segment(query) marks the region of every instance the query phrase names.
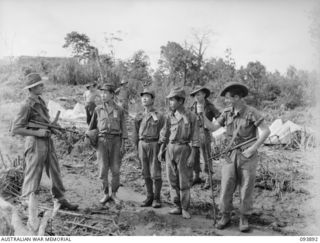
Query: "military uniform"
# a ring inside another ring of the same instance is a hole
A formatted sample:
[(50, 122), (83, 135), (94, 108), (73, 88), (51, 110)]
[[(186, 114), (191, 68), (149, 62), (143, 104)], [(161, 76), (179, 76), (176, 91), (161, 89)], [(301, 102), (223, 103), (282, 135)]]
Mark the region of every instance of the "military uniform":
[(98, 137), (97, 154), (97, 159), (100, 166), (100, 170), (99, 177), (102, 181), (103, 189), (104, 192), (107, 196), (109, 193), (108, 172), (110, 168), (112, 174), (111, 187), (112, 192), (116, 193), (119, 187), (120, 183), (121, 147), (123, 140), (128, 138), (127, 128), (124, 117), (124, 112), (122, 108), (118, 106), (114, 103), (111, 110), (108, 111), (104, 105), (98, 105), (95, 109), (94, 113), (89, 126), (89, 130), (98, 129), (99, 133)]
[[(48, 176), (51, 180), (51, 191), (54, 198), (59, 199), (63, 198), (65, 190), (62, 181), (57, 157), (52, 139), (53, 138), (41, 138), (33, 136), (27, 136), (25, 143), (25, 156), (26, 164), (25, 175), (22, 190), (22, 197), (27, 197), (33, 192), (37, 192), (41, 180), (43, 168), (45, 168)], [(22, 106), (13, 124), (13, 130), (14, 130), (20, 127), (27, 127), (27, 124), (32, 120), (41, 122), (50, 123), (50, 117), (45, 103), (39, 95), (38, 97), (30, 95)]]
[[(222, 229), (230, 223), (230, 213), (233, 207), (232, 203), (233, 195), (238, 185), (240, 190), (240, 216), (239, 227), (240, 231), (245, 232), (249, 231), (248, 216), (251, 212), (253, 201), (253, 193), (256, 173), (256, 169), (258, 161), (258, 154), (256, 150), (248, 158), (243, 155), (244, 150), (252, 145), (256, 142), (254, 142), (243, 147), (232, 151), (227, 156), (223, 161), (221, 174), (222, 174), (221, 182), (220, 209), (222, 213), (222, 217), (217, 226), (218, 229)], [(237, 102), (241, 102), (239, 108), (241, 110), (236, 110), (232, 107), (225, 109), (221, 115), (217, 120), (217, 124), (226, 128), (226, 136), (228, 141), (227, 150), (231, 147), (249, 140), (258, 137), (258, 128), (263, 122), (264, 118), (256, 109), (240, 101), (240, 99), (234, 100), (235, 95), (241, 98), (246, 96), (248, 93), (248, 89), (245, 85), (238, 83), (231, 83), (224, 88), (220, 95), (225, 96), (227, 92), (230, 92), (229, 99), (235, 106)], [(266, 130), (263, 134), (267, 135), (271, 131)]]
[[(48, 176), (51, 180), (51, 192), (54, 199), (58, 200), (61, 204), (61, 208), (65, 208), (73, 210), (77, 209), (79, 205), (71, 205), (64, 197), (65, 189), (62, 180), (58, 160), (53, 141), (51, 137), (48, 137), (26, 136), (24, 156), (25, 155), (26, 166), (24, 174), (24, 179), (22, 187), (22, 198), (27, 198), (29, 195), (38, 193), (39, 187), (44, 167)], [(45, 123), (50, 123), (49, 111), (43, 99), (39, 96), (30, 93), (30, 95), (23, 104), (13, 123), (12, 130), (13, 134), (20, 134), (15, 132), (20, 128), (24, 128), (28, 129), (28, 123), (32, 120)], [(42, 83), (40, 75), (35, 73), (30, 73), (27, 77), (29, 85), (25, 87), (25, 89), (34, 87)], [(37, 128), (33, 128), (31, 129), (38, 130)]]
[[(174, 194), (173, 202), (175, 203), (176, 207), (187, 211), (190, 205), (190, 189), (192, 185), (193, 168), (187, 167), (187, 161), (191, 152), (191, 147), (200, 147), (199, 134), (199, 125), (196, 116), (190, 111), (184, 109), (180, 112), (170, 113), (167, 117), (163, 128), (160, 134), (160, 139), (161, 143), (165, 143), (168, 141), (166, 156), (166, 160), (167, 176)], [(171, 98), (176, 96), (185, 98), (185, 90), (175, 89), (166, 97)]]
[[(142, 173), (144, 177), (147, 190), (147, 199), (144, 201), (143, 206), (150, 206), (153, 200), (155, 200), (154, 207), (159, 207), (160, 199), (160, 195), (162, 183), (161, 174), (161, 163), (158, 159), (159, 147), (159, 137), (160, 131), (164, 124), (164, 116), (153, 108), (149, 112), (145, 112), (137, 114), (134, 122), (134, 126), (133, 139), (138, 149), (139, 158), (142, 163)], [(148, 90), (144, 90), (141, 94), (141, 96), (146, 93), (155, 96), (153, 91)], [(153, 189), (153, 184), (154, 186), (154, 192)]]
[[(258, 160), (257, 152), (249, 158), (244, 157), (242, 154), (242, 150), (238, 149), (233, 151), (229, 156), (231, 160), (225, 160), (222, 169), (221, 191), (220, 206), (221, 213), (229, 213), (232, 209), (232, 200), (233, 194), (238, 184), (240, 187), (240, 213), (244, 215), (250, 214), (250, 212), (252, 205), (252, 197)], [(255, 108), (245, 105), (243, 109), (236, 113), (235, 114), (233, 109), (226, 109), (217, 120), (220, 125), (226, 128), (226, 135), (230, 141), (234, 135), (235, 137), (232, 146), (246, 141), (258, 136), (258, 126), (264, 119), (261, 115)]]
[[(204, 171), (208, 173), (208, 159), (211, 155), (211, 134), (209, 130), (204, 127), (204, 123), (202, 115), (205, 115), (211, 122), (214, 118), (218, 118), (220, 114), (219, 110), (206, 98), (209, 96), (210, 92), (207, 88), (200, 86), (196, 86), (195, 90), (189, 95), (193, 96), (198, 92), (202, 90), (207, 91), (206, 93), (205, 101), (203, 109), (204, 110), (204, 114), (201, 113), (203, 112), (199, 112), (197, 106), (198, 106), (197, 102), (193, 102), (195, 103), (191, 106), (191, 111), (195, 113), (196, 114), (199, 126), (200, 134), (200, 148), (197, 152), (195, 157), (194, 170), (194, 171), (198, 176), (201, 171), (201, 167), (200, 165), (201, 160), (204, 165)], [(207, 180), (207, 184), (209, 185), (209, 183)]]

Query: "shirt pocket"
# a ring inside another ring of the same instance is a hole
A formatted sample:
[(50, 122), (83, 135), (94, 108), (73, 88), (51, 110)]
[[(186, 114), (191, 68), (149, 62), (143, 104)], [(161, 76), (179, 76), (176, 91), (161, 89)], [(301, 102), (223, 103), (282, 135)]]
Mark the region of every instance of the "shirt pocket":
[(118, 117), (113, 117), (109, 118), (110, 120), (110, 130), (116, 132), (117, 132), (121, 131), (120, 118)]
[(148, 137), (150, 137), (154, 138), (158, 137), (159, 133), (158, 130), (159, 124), (159, 120), (156, 121), (152, 119), (150, 119), (150, 121), (148, 123), (145, 135)]
[(185, 123), (181, 126), (183, 127), (182, 132), (182, 136), (181, 136), (183, 140), (188, 140), (190, 136), (191, 130), (191, 123)]

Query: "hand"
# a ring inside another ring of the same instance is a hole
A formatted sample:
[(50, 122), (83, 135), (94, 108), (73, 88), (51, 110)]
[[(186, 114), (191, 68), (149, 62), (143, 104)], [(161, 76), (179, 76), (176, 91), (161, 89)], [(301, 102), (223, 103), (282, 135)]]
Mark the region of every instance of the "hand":
[(200, 113), (204, 113), (204, 106), (201, 104), (197, 104), (197, 113), (200, 114)]
[(249, 158), (258, 150), (253, 146), (252, 146), (248, 148), (242, 152), (242, 155), (247, 158)]
[(47, 129), (40, 129), (36, 131), (35, 130), (36, 134), (35, 136), (40, 137), (50, 137), (51, 135), (51, 131)]
[(158, 158), (158, 161), (161, 162), (163, 161), (163, 156), (162, 156), (164, 152), (164, 150), (163, 143), (160, 147), (157, 158)]

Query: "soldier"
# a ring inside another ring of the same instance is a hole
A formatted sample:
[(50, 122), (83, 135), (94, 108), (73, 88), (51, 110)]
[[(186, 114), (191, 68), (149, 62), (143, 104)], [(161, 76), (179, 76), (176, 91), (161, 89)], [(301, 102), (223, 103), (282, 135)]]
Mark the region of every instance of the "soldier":
[(250, 215), (253, 201), (253, 192), (256, 173), (256, 169), (258, 161), (257, 150), (263, 143), (270, 133), (269, 127), (265, 124), (263, 116), (254, 108), (247, 105), (243, 99), (248, 93), (248, 88), (244, 85), (240, 83), (232, 83), (227, 85), (222, 91), (220, 95), (225, 98), (226, 103), (231, 107), (224, 110), (220, 117), (216, 121), (212, 123), (205, 117), (205, 126), (212, 131), (214, 131), (221, 127), (226, 127), (226, 134), (229, 141), (226, 151), (232, 146), (242, 143), (258, 136), (258, 128), (262, 129), (258, 139), (246, 148), (240, 148), (229, 153), (222, 166), (221, 192), (220, 199), (220, 209), (222, 213), (222, 217), (217, 226), (218, 229), (222, 229), (228, 226), (231, 220), (231, 215), (233, 194), (239, 184), (240, 194), (240, 214), (239, 231), (244, 232), (249, 231), (248, 216)]
[[(211, 134), (209, 130), (204, 127), (203, 114), (211, 121), (215, 118), (219, 117), (220, 113), (212, 103), (207, 99), (210, 95), (210, 90), (205, 87), (201, 86), (196, 86), (194, 90), (190, 94), (190, 96), (194, 97), (195, 101), (191, 107), (191, 109), (197, 116), (198, 121), (200, 128), (200, 148), (196, 153), (194, 169), (195, 175), (193, 179), (193, 185), (201, 183), (200, 174), (201, 169), (200, 165), (200, 161), (203, 161), (204, 166), (204, 170), (207, 174), (206, 180), (205, 182), (204, 189), (208, 189), (210, 187), (208, 169), (208, 158), (211, 154)], [(198, 110), (204, 110), (203, 113)]]
[[(104, 84), (100, 89), (102, 92), (101, 96), (103, 104), (97, 106), (93, 114), (88, 130), (98, 129), (97, 159), (100, 166), (100, 175), (99, 177), (102, 181), (102, 185), (104, 196), (100, 201), (101, 204), (104, 204), (110, 200), (112, 200), (118, 205), (120, 202), (116, 195), (118, 189), (120, 184), (120, 172), (121, 158), (124, 153), (124, 143), (128, 136), (125, 122), (123, 109), (115, 104), (114, 99), (114, 86), (111, 84)], [(111, 197), (109, 193), (108, 173), (110, 168), (112, 174), (111, 187)], [(86, 137), (86, 143), (90, 143)]]
[[(160, 195), (162, 183), (161, 174), (161, 163), (158, 159), (159, 146), (159, 137), (160, 131), (164, 124), (164, 116), (157, 111), (153, 106), (155, 97), (155, 92), (150, 89), (146, 88), (141, 94), (141, 100), (144, 107), (144, 113), (139, 113), (136, 117), (134, 123), (135, 124), (134, 128), (133, 139), (138, 151), (139, 158), (142, 163), (142, 173), (144, 177), (147, 191), (147, 197), (145, 201), (140, 205), (143, 207), (147, 207), (152, 205), (152, 207), (157, 208), (161, 207)], [(154, 192), (153, 189), (153, 184), (154, 186)]]
[(125, 80), (121, 80), (120, 86), (115, 92), (118, 96), (119, 106), (123, 108), (126, 113), (130, 112), (129, 111), (129, 97), (128, 82)]
[(158, 155), (158, 159), (161, 160), (166, 142), (169, 141), (166, 153), (166, 160), (167, 174), (171, 187), (174, 191), (175, 197), (172, 199), (176, 207), (168, 213), (173, 214), (182, 214), (183, 218), (190, 219), (191, 217), (188, 211), (190, 204), (190, 188), (192, 184), (192, 178), (195, 153), (200, 144), (199, 137), (199, 128), (196, 116), (191, 112), (185, 109), (184, 105), (186, 94), (183, 88), (174, 88), (167, 97), (169, 100), (169, 104), (171, 112), (165, 121), (165, 124), (160, 134), (160, 141), (162, 144)]
[(14, 122), (13, 121), (12, 131), (13, 135), (20, 135), (26, 137), (25, 148), (25, 155), (26, 165), (21, 197), (23, 201), (28, 200), (29, 212), (29, 218), (28, 223), (34, 231), (36, 231), (37, 225), (30, 225), (36, 220), (38, 216), (35, 212), (37, 211), (37, 198), (38, 190), (44, 167), (48, 176), (51, 180), (51, 192), (55, 203), (61, 203), (60, 209), (77, 210), (78, 206), (79, 205), (71, 204), (66, 200), (64, 195), (65, 191), (62, 180), (57, 157), (50, 130), (38, 128), (30, 129), (28, 127), (28, 123), (32, 120), (40, 122), (51, 123), (47, 107), (41, 96), (44, 90), (44, 82), (38, 73), (29, 73), (26, 77), (27, 83), (24, 89), (29, 89), (29, 96), (21, 107)]
[(99, 97), (99, 94), (96, 87), (98, 85), (95, 83), (92, 84), (87, 84), (86, 86), (87, 90), (85, 91), (83, 95), (85, 103), (86, 117), (88, 118), (86, 119), (88, 126), (90, 122), (95, 108), (96, 106), (95, 100)]

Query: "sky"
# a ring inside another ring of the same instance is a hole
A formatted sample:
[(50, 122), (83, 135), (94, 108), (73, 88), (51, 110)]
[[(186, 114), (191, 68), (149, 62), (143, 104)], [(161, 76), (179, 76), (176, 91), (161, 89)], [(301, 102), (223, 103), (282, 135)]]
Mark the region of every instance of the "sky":
[(71, 56), (71, 50), (62, 48), (66, 34), (72, 31), (76, 31), (88, 35), (93, 45), (97, 46), (102, 54), (111, 51), (104, 39), (112, 33), (116, 33), (124, 40), (120, 42), (114, 42), (114, 51), (116, 58), (129, 59), (136, 51), (143, 49), (149, 57), (152, 67), (156, 68), (157, 62), (160, 57), (160, 47), (171, 41), (177, 42), (183, 45), (186, 41), (193, 44), (192, 30), (196, 30), (201, 33), (211, 31), (210, 42), (205, 54), (205, 58), (215, 58), (224, 57), (226, 48), (230, 48), (237, 67), (246, 66), (249, 61), (259, 61), (271, 72), (277, 70), (284, 73), (291, 64), (299, 69), (314, 70), (319, 66), (309, 32), (311, 20), (310, 13), (316, 4), (316, 0), (183, 0), (116, 0), (24, 0), (0, 0), (0, 57), (25, 55), (40, 56)]

